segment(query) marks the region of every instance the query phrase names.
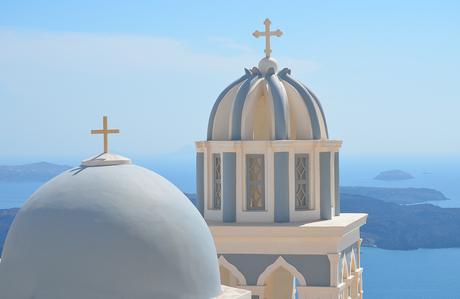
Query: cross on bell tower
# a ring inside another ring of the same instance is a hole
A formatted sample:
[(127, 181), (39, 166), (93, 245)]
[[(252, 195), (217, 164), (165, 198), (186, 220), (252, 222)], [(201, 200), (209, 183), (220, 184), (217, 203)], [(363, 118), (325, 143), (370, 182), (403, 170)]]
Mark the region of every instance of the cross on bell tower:
[(265, 48), (264, 52), (265, 52), (267, 58), (269, 58), (272, 51), (270, 47), (270, 40), (271, 36), (274, 36), (281, 37), (283, 33), (279, 28), (275, 31), (270, 31), (270, 27), (271, 23), (270, 19), (266, 18), (264, 22), (265, 27), (265, 31), (263, 32), (256, 30), (253, 34), (254, 37), (258, 38), (262, 36), (265, 36)]
[(103, 129), (91, 130), (91, 134), (103, 134), (104, 136), (104, 153), (108, 153), (108, 134), (116, 134), (120, 133), (120, 130), (118, 129), (108, 129), (108, 121), (107, 116), (103, 116)]

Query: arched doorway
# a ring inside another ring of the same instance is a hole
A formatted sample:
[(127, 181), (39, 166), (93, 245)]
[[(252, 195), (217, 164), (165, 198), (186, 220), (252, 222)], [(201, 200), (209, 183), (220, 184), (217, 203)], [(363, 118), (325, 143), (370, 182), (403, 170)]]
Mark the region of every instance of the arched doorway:
[(280, 256), (272, 265), (268, 266), (264, 272), (259, 277), (257, 284), (265, 286), (264, 291), (264, 299), (294, 299), (295, 297), (296, 285), (302, 286), (306, 286), (306, 282), (303, 276), (295, 267), (288, 263)]
[(293, 275), (283, 268), (279, 266), (279, 268), (272, 272), (267, 279), (265, 283), (265, 288), (264, 293), (266, 299), (275, 299), (284, 298), (288, 299), (295, 298), (295, 290), (294, 285), (295, 279)]
[(224, 257), (225, 256), (220, 256), (218, 260), (219, 261), (219, 265), (221, 284), (232, 287), (237, 287), (246, 285), (246, 281), (242, 273), (233, 265), (227, 261)]

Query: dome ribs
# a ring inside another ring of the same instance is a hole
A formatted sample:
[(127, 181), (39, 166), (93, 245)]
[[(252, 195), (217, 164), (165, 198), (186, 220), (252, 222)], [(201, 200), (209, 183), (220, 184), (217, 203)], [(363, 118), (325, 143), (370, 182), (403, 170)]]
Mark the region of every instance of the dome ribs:
[(286, 68), (277, 73), (279, 78), (284, 81), (291, 85), (301, 96), (306, 106), (311, 120), (311, 124), (313, 131), (313, 139), (317, 140), (322, 139), (320, 125), (314, 102), (315, 100), (304, 86), (296, 80), (290, 76), (290, 69)]

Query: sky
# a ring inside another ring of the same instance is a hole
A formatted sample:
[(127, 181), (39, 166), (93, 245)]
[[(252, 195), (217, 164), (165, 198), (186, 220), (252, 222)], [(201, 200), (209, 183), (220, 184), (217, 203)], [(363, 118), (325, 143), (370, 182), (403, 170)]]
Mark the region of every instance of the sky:
[(460, 60), (460, 1), (163, 1), (16, 1), (0, 1), (0, 162), (9, 160), (85, 158), (102, 151), (102, 139), (89, 134), (90, 130), (102, 127), (102, 115), (109, 115), (109, 126), (121, 129), (121, 134), (109, 138), (112, 151), (125, 155), (142, 157), (163, 156), (193, 152), (195, 141), (205, 139), (209, 114), (218, 95), (228, 84), (241, 76), (245, 67), (254, 67), (263, 56), (264, 41), (250, 35), (255, 30), (263, 30), (263, 20), (268, 16), (272, 21), (272, 29), (282, 29), (285, 35), (272, 41), (272, 55), (282, 67), (290, 67), (293, 76), (311, 88), (319, 98), (325, 111), (331, 138), (344, 140), (342, 153), (357, 156), (397, 155), (402, 156), (447, 156), (460, 154), (459, 112)]

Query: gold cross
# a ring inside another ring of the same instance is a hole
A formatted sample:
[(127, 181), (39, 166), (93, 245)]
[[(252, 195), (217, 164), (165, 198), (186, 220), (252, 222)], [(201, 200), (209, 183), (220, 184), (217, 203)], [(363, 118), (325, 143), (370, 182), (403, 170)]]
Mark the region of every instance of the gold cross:
[(91, 130), (91, 134), (103, 134), (104, 136), (104, 153), (108, 153), (108, 134), (115, 134), (120, 133), (119, 129), (108, 129), (108, 123), (107, 116), (103, 116), (103, 129), (95, 130)]
[(283, 32), (279, 29), (275, 31), (270, 31), (270, 28), (271, 22), (268, 18), (264, 20), (265, 29), (264, 33), (257, 30), (252, 34), (257, 38), (258, 38), (262, 36), (265, 36), (265, 48), (264, 52), (265, 52), (267, 58), (269, 58), (272, 51), (271, 52), (270, 44), (270, 40), (271, 36), (275, 36), (279, 37), (282, 36)]

